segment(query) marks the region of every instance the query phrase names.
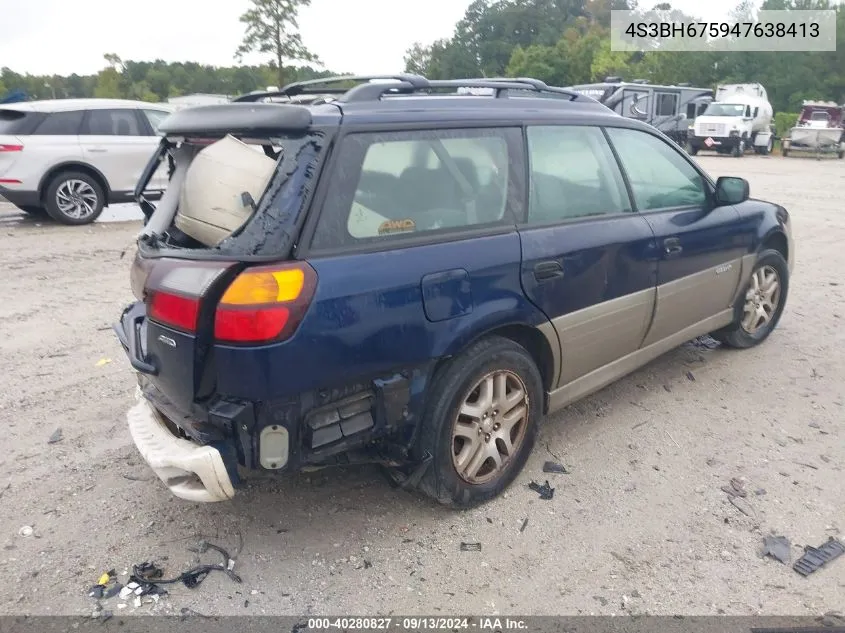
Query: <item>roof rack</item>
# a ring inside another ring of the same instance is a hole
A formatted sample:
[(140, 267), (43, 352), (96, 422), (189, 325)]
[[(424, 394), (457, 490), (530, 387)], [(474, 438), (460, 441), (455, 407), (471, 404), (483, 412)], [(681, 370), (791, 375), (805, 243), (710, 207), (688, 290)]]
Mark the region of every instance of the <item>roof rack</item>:
[(392, 75), (374, 75), (366, 76), (350, 75), (334, 76), (291, 83), (276, 91), (258, 91), (233, 98), (232, 103), (245, 102), (255, 102), (272, 97), (290, 97), (305, 94), (315, 94), (319, 95), (342, 94), (349, 92), (349, 88), (329, 88), (317, 90), (311, 88), (313, 87), (350, 82), (369, 82), (375, 80), (391, 80), (395, 82), (406, 83), (414, 87), (422, 87), (428, 84), (428, 79), (419, 75), (401, 73)]
[(431, 91), (446, 88), (488, 88), (494, 90), (496, 98), (500, 98), (509, 91), (515, 90), (532, 91), (564, 97), (571, 101), (581, 97), (578, 93), (562, 88), (549, 86), (540, 80), (528, 78), (480, 78), (445, 80), (427, 80), (417, 76), (424, 81), (413, 83), (405, 80), (385, 84), (369, 83), (360, 85), (347, 92), (337, 101), (344, 102), (362, 102), (379, 100), (386, 93), (401, 94), (410, 94), (416, 92)]

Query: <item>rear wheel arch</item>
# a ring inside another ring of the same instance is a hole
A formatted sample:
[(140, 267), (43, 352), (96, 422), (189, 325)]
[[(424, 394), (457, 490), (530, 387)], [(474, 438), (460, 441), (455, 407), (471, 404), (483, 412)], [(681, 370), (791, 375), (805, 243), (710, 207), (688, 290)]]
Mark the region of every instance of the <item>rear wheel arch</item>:
[(71, 171), (84, 173), (94, 179), (102, 189), (105, 197), (103, 205), (108, 206), (108, 201), (111, 194), (111, 190), (105, 177), (99, 170), (88, 164), (80, 162), (65, 162), (54, 166), (49, 170), (45, 174), (40, 181), (38, 190), (39, 198), (43, 204), (47, 189), (56, 176), (62, 173)]
[(508, 339), (524, 348), (531, 356), (541, 375), (544, 389), (549, 392), (557, 372), (555, 356), (548, 340), (538, 328), (521, 323), (514, 323), (489, 329), (470, 339), (453, 354), (442, 357), (437, 363), (434, 370), (436, 372), (452, 358), (462, 353), (484, 339), (497, 336)]

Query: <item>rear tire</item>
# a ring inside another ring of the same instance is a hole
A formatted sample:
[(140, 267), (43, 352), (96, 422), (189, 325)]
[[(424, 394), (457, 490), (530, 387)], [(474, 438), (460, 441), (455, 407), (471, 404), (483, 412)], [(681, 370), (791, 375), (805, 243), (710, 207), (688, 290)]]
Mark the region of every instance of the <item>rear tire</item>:
[(417, 448), (421, 457), (428, 453), (432, 459), (419, 487), (421, 491), (445, 505), (463, 508), (474, 507), (492, 499), (509, 486), (525, 465), (535, 442), (538, 424), (543, 412), (543, 388), (541, 376), (531, 356), (524, 348), (510, 340), (500, 337), (490, 337), (477, 343), (442, 367), (434, 378)]
[(741, 349), (753, 347), (763, 342), (776, 327), (782, 314), (787, 299), (789, 284), (789, 274), (788, 265), (782, 254), (778, 250), (769, 249), (760, 253), (744, 290), (734, 306), (734, 323), (710, 335), (717, 340), (730, 347)]
[(81, 225), (88, 224), (96, 220), (102, 212), (105, 204), (105, 195), (103, 189), (95, 179), (83, 172), (70, 171), (60, 173), (50, 182), (45, 194), (45, 198), (47, 213), (58, 222), (69, 225)]

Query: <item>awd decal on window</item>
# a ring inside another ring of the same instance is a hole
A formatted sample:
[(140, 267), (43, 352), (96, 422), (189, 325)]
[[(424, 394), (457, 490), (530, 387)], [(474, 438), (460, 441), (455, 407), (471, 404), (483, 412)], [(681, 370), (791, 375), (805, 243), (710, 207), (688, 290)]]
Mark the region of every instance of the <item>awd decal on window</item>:
[(385, 235), (397, 233), (410, 232), (414, 231), (416, 227), (415, 222), (411, 219), (405, 219), (401, 220), (389, 220), (384, 222), (378, 227), (378, 235)]

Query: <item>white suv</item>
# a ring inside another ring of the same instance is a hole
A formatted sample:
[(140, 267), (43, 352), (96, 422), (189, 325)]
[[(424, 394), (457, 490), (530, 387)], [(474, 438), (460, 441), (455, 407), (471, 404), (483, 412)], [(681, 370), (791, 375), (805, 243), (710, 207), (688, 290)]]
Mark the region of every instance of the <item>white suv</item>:
[[(131, 201), (136, 184), (159, 143), (158, 126), (174, 109), (169, 105), (123, 100), (99, 99), (62, 99), (0, 105), (0, 195), (29, 214), (47, 213), (58, 222), (77, 225), (93, 222), (107, 204)], [(163, 163), (147, 188), (151, 198), (167, 186), (167, 166)]]

